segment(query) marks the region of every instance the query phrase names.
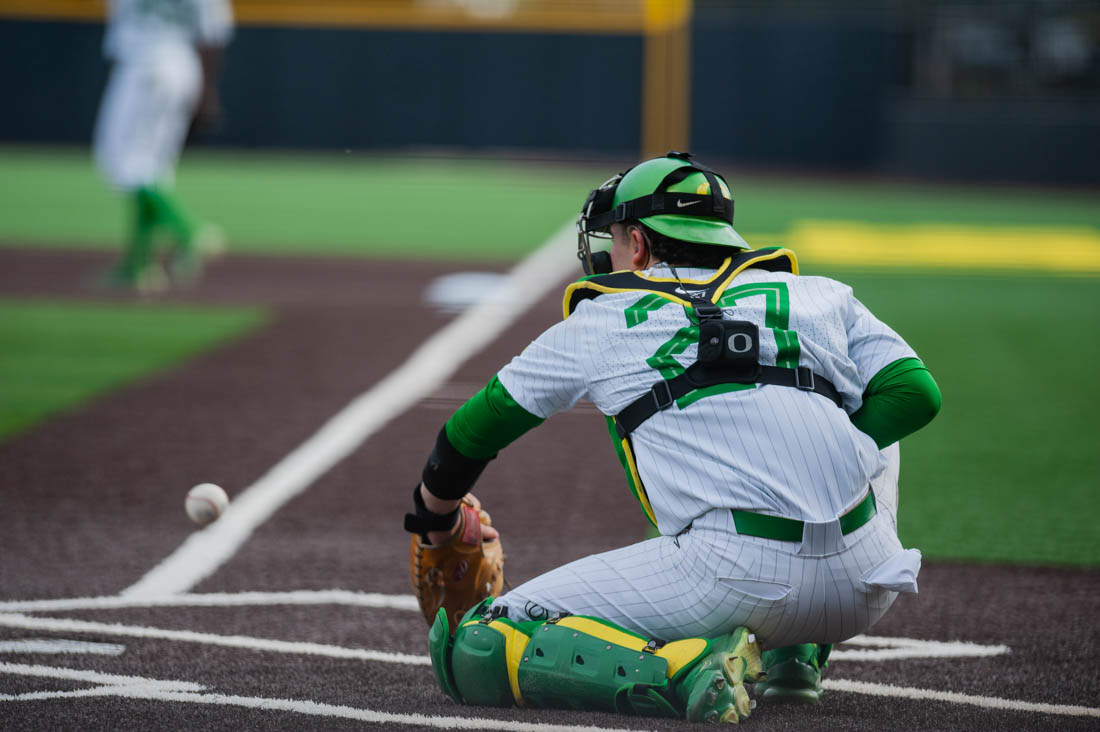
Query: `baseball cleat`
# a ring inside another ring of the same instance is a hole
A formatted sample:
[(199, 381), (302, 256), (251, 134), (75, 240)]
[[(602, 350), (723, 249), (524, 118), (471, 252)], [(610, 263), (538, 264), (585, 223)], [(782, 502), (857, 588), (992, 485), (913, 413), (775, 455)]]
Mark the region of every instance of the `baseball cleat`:
[(162, 267), (158, 264), (154, 263), (136, 270), (128, 266), (116, 266), (102, 275), (98, 281), (99, 286), (107, 289), (120, 290), (128, 290), (145, 295), (161, 293), (167, 290), (170, 285)]
[(763, 668), (760, 651), (753, 635), (745, 628), (741, 627), (726, 636), (714, 640), (711, 653), (700, 661), (692, 673), (686, 707), (686, 716), (689, 721), (714, 723), (721, 722), (736, 723), (747, 718), (755, 705), (745, 687), (745, 683), (753, 683), (761, 677)]
[(192, 237), (192, 244), (206, 259), (215, 259), (224, 254), (227, 248), (227, 238), (223, 230), (218, 225), (211, 223), (203, 223)]
[(205, 262), (220, 257), (226, 251), (226, 237), (222, 230), (214, 224), (203, 224), (185, 241), (180, 243), (172, 253), (169, 265), (172, 280), (181, 284), (191, 283), (197, 280), (201, 274)]
[(803, 644), (769, 651), (763, 654), (767, 677), (756, 685), (754, 689), (756, 696), (768, 702), (802, 704), (819, 704), (822, 693), (821, 680), (822, 676), (821, 665), (827, 652), (815, 644)]

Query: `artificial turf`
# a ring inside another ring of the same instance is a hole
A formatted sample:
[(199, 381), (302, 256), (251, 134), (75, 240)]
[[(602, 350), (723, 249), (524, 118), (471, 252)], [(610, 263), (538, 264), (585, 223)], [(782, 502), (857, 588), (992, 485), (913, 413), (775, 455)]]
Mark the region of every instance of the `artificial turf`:
[(166, 368), (216, 344), (239, 335), (263, 322), (266, 314), (259, 308), (204, 308), (137, 304), (71, 304), (19, 301), (0, 301), (0, 439), (11, 436), (50, 416)]
[(919, 548), (930, 557), (1100, 566), (1100, 534), (1095, 527), (1100, 502), (1100, 414), (1100, 380), (1096, 380), (1096, 365), (1100, 359), (1100, 279), (957, 275), (838, 274), (875, 313), (905, 337), (929, 367), (943, 393), (942, 411), (928, 427), (903, 440), (899, 532), (902, 542)]
[[(235, 252), (364, 255), (393, 258), (441, 258), (461, 260), (513, 260), (524, 256), (577, 214), (587, 192), (623, 166), (568, 165), (454, 157), (400, 157), (351, 150), (345, 154), (187, 152), (176, 177), (179, 200), (195, 214), (222, 225)], [(1100, 196), (1095, 192), (882, 182), (840, 179), (793, 179), (734, 171), (728, 171), (736, 201), (736, 227), (756, 247), (782, 238), (804, 220), (862, 221), (877, 224), (917, 224), (931, 221), (967, 225), (1100, 228)], [(126, 231), (125, 201), (97, 176), (87, 150), (75, 148), (0, 147), (0, 242), (73, 247), (116, 248)]]

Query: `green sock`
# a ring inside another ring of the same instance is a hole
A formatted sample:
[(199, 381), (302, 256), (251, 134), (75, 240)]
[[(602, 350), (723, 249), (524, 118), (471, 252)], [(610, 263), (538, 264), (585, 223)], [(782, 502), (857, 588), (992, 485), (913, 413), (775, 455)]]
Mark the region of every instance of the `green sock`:
[(153, 227), (163, 226), (170, 232), (180, 247), (189, 247), (196, 228), (195, 224), (178, 203), (170, 192), (154, 186), (149, 186), (138, 189), (138, 195), (153, 215)]
[(827, 667), (827, 660), (834, 647), (834, 644), (826, 644), (818, 646), (818, 655), (817, 659), (819, 668), (823, 669)]
[(127, 277), (133, 277), (150, 264), (152, 252), (152, 237), (155, 226), (155, 215), (146, 198), (140, 189), (131, 195), (133, 215), (131, 233), (119, 267), (120, 274)]
[(762, 654), (764, 668), (766, 669), (778, 663), (793, 659), (809, 664), (818, 669), (824, 668), (826, 660), (832, 648), (832, 644), (822, 645), (807, 643), (783, 647), (766, 651)]

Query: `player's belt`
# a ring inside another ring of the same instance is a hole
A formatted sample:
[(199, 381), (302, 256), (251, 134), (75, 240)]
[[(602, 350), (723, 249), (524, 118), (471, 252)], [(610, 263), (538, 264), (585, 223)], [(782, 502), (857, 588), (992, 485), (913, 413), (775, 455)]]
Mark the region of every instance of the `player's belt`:
[[(795, 542), (802, 542), (804, 521), (735, 509), (731, 509), (738, 534), (782, 541)], [(847, 535), (865, 525), (877, 512), (876, 504), (873, 492), (869, 489), (865, 498), (838, 518), (842, 534)]]

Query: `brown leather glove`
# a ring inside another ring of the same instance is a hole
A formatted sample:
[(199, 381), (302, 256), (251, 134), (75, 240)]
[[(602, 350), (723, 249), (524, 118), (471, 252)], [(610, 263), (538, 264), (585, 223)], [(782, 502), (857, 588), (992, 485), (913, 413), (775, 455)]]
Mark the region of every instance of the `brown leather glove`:
[(462, 499), (458, 515), (458, 529), (445, 543), (437, 545), (429, 544), (417, 533), (412, 536), (410, 548), (410, 567), (412, 584), (422, 612), (429, 626), (433, 623), (440, 607), (445, 608), (451, 630), (455, 629), (465, 612), (489, 596), (498, 596), (503, 586), (503, 551), (500, 539), (482, 540), (482, 525), (491, 526), (491, 519), (476, 497), (469, 494)]

